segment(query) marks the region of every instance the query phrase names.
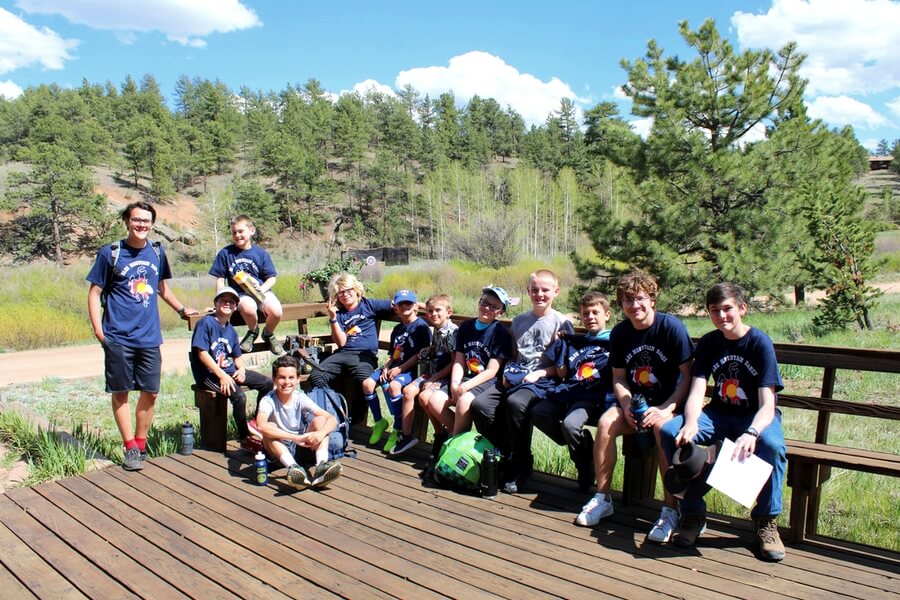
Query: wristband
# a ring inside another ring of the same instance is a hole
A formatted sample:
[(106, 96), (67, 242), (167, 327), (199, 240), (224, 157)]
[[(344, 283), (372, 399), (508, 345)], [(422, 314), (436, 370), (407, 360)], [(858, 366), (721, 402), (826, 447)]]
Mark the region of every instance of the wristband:
[(335, 319), (329, 319), (329, 323), (332, 324), (336, 324), (337, 322), (337, 320)]
[(752, 427), (749, 427), (743, 432), (756, 438), (760, 437), (759, 436), (759, 432), (756, 429)]
[(177, 314), (182, 317), (185, 315), (186, 311), (186, 307), (184, 306), (181, 307), (181, 308), (177, 310)]

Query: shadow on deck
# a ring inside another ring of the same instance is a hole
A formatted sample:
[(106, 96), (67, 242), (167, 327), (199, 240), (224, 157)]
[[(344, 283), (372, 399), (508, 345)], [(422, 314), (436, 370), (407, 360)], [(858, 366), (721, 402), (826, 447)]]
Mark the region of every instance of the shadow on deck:
[(267, 487), (254, 486), (248, 455), (197, 451), (192, 455), (153, 459), (142, 472), (128, 473), (116, 467), (0, 495), (0, 589), (6, 598), (226, 598), (319, 597), (379, 598), (480, 597), (765, 598), (900, 598), (900, 555), (887, 552), (880, 558), (853, 555), (811, 545), (789, 546), (786, 560), (778, 565), (761, 562), (752, 555), (753, 535), (740, 520), (712, 519), (696, 550), (688, 552), (643, 542), (656, 511), (625, 507), (594, 529), (577, 528), (572, 522), (584, 499), (571, 481), (544, 475), (536, 476), (531, 493), (488, 500), (424, 486), (417, 476), (421, 459), (388, 460), (375, 450), (360, 448), (359, 458), (344, 460), (344, 476), (323, 492), (297, 491), (283, 485), (284, 470), (274, 473)]

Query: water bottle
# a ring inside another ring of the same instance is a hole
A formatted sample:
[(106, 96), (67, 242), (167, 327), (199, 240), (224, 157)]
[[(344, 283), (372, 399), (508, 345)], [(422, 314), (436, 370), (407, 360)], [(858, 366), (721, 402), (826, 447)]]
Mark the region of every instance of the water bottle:
[(259, 451), (255, 456), (256, 484), (260, 486), (263, 486), (267, 484), (267, 462), (263, 452)]
[(182, 432), (181, 447), (178, 454), (185, 455), (191, 455), (193, 450), (194, 440), (194, 432), (192, 424), (188, 422), (185, 422), (182, 428)]
[(641, 394), (633, 394), (630, 408), (637, 432), (637, 442), (640, 449), (645, 452), (654, 446), (655, 442), (652, 430), (643, 428), (643, 418), (648, 408), (648, 404), (645, 397)]
[(487, 449), (483, 452), (481, 470), (481, 477), (482, 497), (489, 499), (495, 498), (498, 493), (499, 463), (500, 455), (491, 449)]

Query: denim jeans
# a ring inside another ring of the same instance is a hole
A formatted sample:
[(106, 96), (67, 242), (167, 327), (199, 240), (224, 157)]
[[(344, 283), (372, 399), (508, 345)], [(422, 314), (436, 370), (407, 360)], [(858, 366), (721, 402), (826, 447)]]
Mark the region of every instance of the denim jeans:
[[(782, 512), (782, 492), (786, 467), (786, 452), (780, 411), (776, 409), (776, 413), (772, 422), (761, 431), (756, 446), (755, 455), (773, 466), (772, 474), (757, 496), (756, 504), (751, 512), (751, 517), (776, 516)], [(705, 407), (698, 420), (698, 431), (692, 442), (697, 444), (707, 446), (726, 438), (735, 440), (751, 425), (754, 415), (735, 415)], [(684, 423), (684, 415), (679, 415), (663, 425), (660, 431), (660, 440), (670, 464), (676, 449), (674, 440)], [(701, 497), (681, 501), (682, 515), (698, 515), (705, 512), (705, 504)]]

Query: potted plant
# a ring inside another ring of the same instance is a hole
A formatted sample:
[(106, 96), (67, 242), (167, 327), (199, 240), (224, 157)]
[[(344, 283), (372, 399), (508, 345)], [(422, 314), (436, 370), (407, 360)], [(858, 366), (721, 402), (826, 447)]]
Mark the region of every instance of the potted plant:
[(350, 273), (357, 276), (362, 266), (362, 262), (351, 256), (344, 258), (337, 258), (329, 260), (317, 268), (307, 272), (301, 276), (299, 287), (302, 290), (306, 290), (318, 285), (324, 301), (328, 299), (328, 292), (327, 287), (333, 276), (339, 273)]

